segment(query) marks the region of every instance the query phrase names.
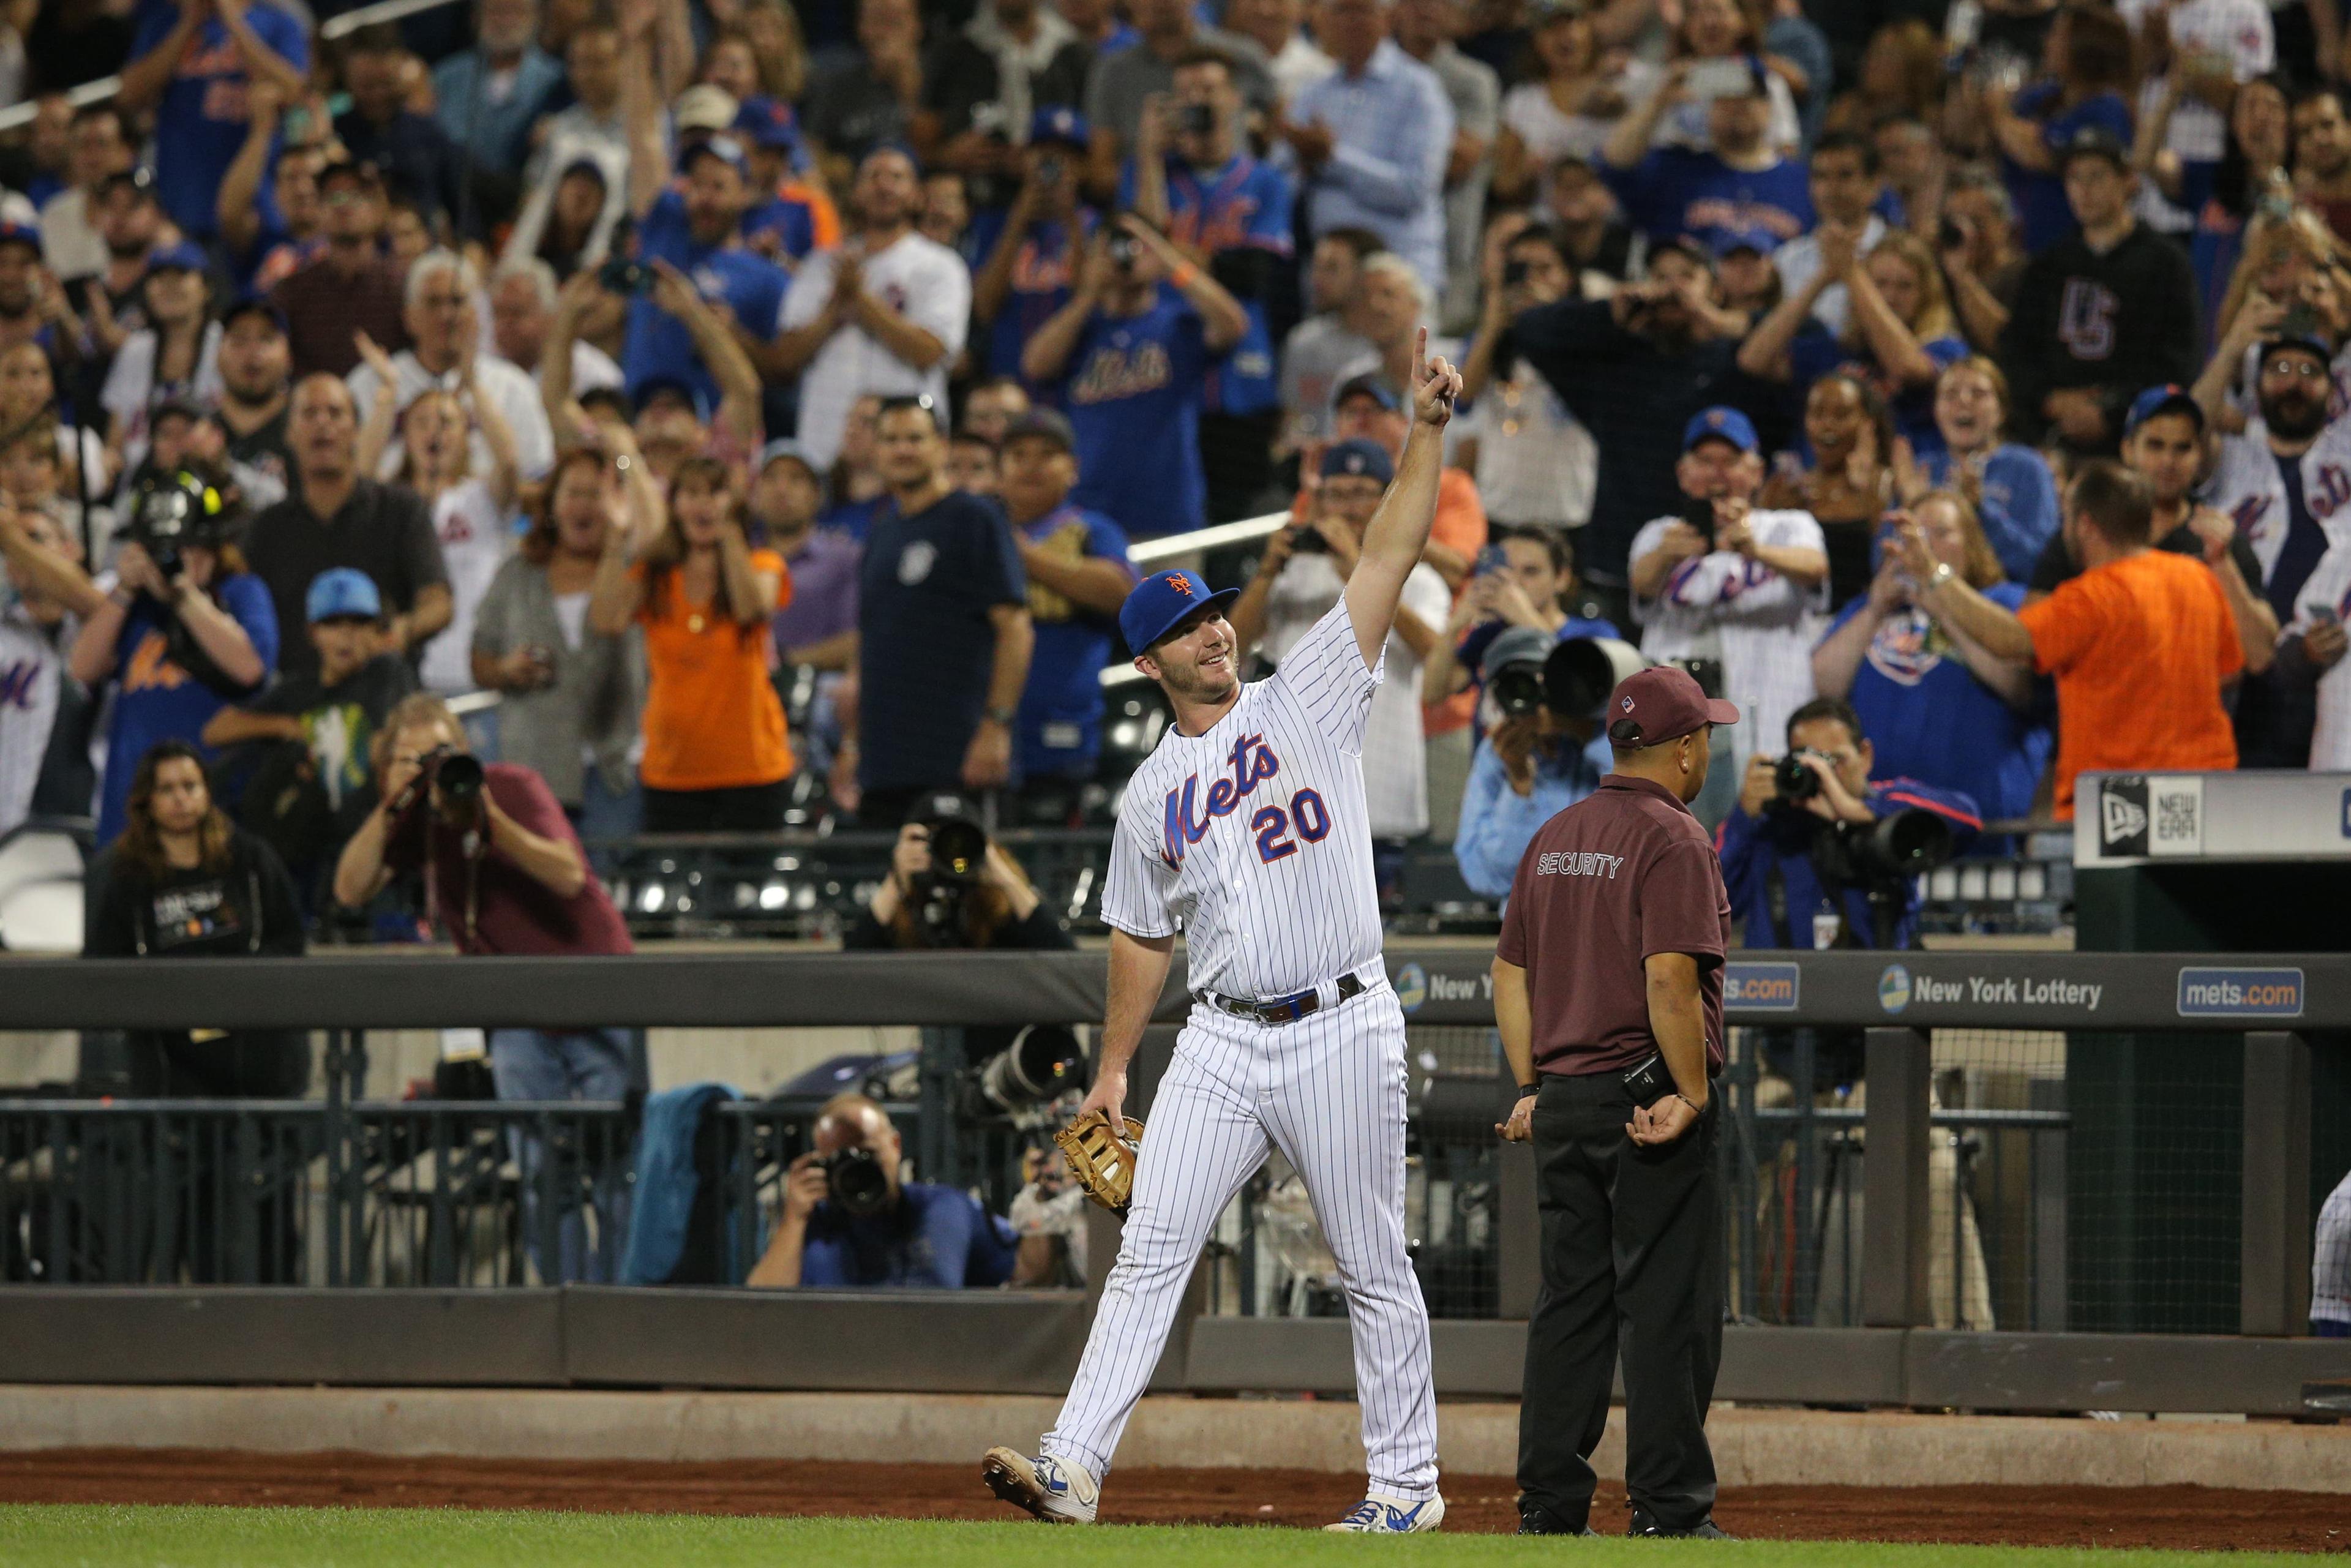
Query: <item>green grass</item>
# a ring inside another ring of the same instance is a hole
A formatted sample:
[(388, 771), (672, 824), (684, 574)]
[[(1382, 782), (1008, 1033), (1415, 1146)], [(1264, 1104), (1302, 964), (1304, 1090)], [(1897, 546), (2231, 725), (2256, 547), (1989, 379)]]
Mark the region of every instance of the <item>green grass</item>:
[(0, 1506), (0, 1563), (10, 1568), (225, 1568), (273, 1564), (316, 1568), (530, 1568), (538, 1564), (654, 1565), (663, 1568), (913, 1565), (916, 1568), (1111, 1561), (1124, 1568), (1283, 1568), (1363, 1563), (1368, 1552), (1382, 1564), (1594, 1564), (1601, 1568), (1674, 1568), (1700, 1562), (1742, 1568), (1973, 1568), (2016, 1562), (2035, 1568), (2243, 1568), (2308, 1561), (2289, 1555), (1795, 1542), (1520, 1542), (1500, 1535), (1443, 1535), (1373, 1542), (1303, 1531), (1174, 1527), (1107, 1527), (1081, 1534), (1018, 1522), (989, 1524), (872, 1520), (804, 1520), (497, 1511), (93, 1506)]

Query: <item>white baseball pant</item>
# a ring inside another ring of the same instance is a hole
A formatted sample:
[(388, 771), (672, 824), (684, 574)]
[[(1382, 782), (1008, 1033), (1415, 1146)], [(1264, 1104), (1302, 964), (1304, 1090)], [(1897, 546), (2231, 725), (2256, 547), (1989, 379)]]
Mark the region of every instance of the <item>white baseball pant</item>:
[(1437, 1485), (1437, 1431), (1426, 1308), (1405, 1248), (1405, 1026), (1393, 992), (1383, 978), (1349, 1000), (1290, 1024), (1264, 1024), (1196, 1003), (1151, 1107), (1118, 1259), (1109, 1274), (1077, 1375), (1042, 1451), (1104, 1476), (1126, 1422), (1157, 1364), (1181, 1297), (1218, 1216), (1274, 1146), (1301, 1172), (1347, 1294), (1370, 1490), (1414, 1501), (1434, 1495)]

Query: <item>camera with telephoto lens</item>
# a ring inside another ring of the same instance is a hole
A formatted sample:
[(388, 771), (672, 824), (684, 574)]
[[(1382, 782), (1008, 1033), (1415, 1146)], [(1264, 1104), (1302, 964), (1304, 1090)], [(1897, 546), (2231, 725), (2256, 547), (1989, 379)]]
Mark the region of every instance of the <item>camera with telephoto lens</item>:
[(876, 1155), (870, 1149), (861, 1146), (840, 1149), (822, 1158), (821, 1165), (828, 1180), (830, 1199), (852, 1218), (866, 1218), (880, 1215), (889, 1204), (889, 1180)]
[(1839, 822), (1815, 838), (1813, 847), (1813, 861), (1830, 882), (1880, 887), (1904, 883), (1943, 865), (1952, 858), (1955, 841), (1949, 822), (1936, 812), (1913, 808), (1896, 811), (1869, 823)]
[(1563, 718), (1597, 719), (1616, 685), (1648, 666), (1648, 661), (1632, 644), (1609, 637), (1575, 637), (1558, 642), (1542, 666), (1545, 700)]
[(1007, 1047), (983, 1063), (972, 1076), (978, 1103), (969, 1108), (976, 1113), (1016, 1118), (1057, 1100), (1085, 1082), (1085, 1058), (1073, 1030), (1063, 1025), (1037, 1024), (1023, 1027)]
[(961, 796), (938, 795), (923, 803), (910, 820), (927, 829), (931, 869), (914, 877), (906, 894), (924, 945), (935, 948), (957, 948), (972, 946), (964, 920), (968, 898), (982, 878), (989, 851), (989, 838), (986, 828)]
[(1547, 697), (1543, 664), (1530, 663), (1511, 663), (1497, 672), (1488, 685), (1497, 706), (1505, 718), (1517, 718), (1533, 715), (1545, 705)]
[(229, 520), (228, 501), (220, 488), (199, 473), (184, 469), (152, 475), (141, 482), (132, 501), (127, 538), (142, 548), (166, 582), (177, 578), (183, 569), (186, 548), (217, 548), (227, 535)]

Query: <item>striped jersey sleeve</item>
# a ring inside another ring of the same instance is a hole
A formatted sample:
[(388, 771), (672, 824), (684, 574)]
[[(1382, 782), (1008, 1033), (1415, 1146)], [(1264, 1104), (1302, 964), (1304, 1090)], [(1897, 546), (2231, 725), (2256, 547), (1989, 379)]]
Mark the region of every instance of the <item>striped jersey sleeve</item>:
[(1132, 783), (1113, 836), (1103, 887), (1101, 915), (1105, 924), (1132, 936), (1154, 939), (1174, 936), (1176, 927), (1171, 911), (1171, 898), (1179, 873), (1155, 852), (1135, 811), (1135, 802), (1151, 798), (1139, 779)]
[(1365, 666), (1343, 591), (1337, 602), (1287, 651), (1272, 680), (1285, 686), (1295, 696), (1317, 727), (1350, 755), (1360, 756), (1374, 695), (1384, 677), (1385, 654), (1384, 641), (1378, 665)]

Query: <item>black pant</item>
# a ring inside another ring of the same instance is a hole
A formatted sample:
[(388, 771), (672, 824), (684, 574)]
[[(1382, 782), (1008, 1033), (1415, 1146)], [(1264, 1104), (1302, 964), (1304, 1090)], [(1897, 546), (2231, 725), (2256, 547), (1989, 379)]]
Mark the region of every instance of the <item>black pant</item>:
[(1529, 1329), (1518, 1475), (1523, 1506), (1540, 1506), (1570, 1531), (1586, 1521), (1597, 1478), (1587, 1461), (1603, 1436), (1621, 1346), (1626, 1404), (1626, 1476), (1631, 1502), (1667, 1531), (1689, 1529), (1709, 1517), (1717, 1478), (1703, 1428), (1719, 1363), (1727, 1268), (1722, 1188), (1715, 1159), (1719, 1103), (1711, 1098), (1696, 1128), (1670, 1145), (1636, 1147), (1625, 1134), (1634, 1108), (1619, 1072), (1575, 1077), (1545, 1075), (1532, 1118), (1541, 1230), (1541, 1282)]
[(746, 832), (773, 831), (782, 828), (789, 798), (789, 780), (779, 780), (772, 784), (692, 790), (643, 789), (643, 831), (648, 833)]

